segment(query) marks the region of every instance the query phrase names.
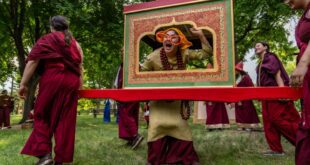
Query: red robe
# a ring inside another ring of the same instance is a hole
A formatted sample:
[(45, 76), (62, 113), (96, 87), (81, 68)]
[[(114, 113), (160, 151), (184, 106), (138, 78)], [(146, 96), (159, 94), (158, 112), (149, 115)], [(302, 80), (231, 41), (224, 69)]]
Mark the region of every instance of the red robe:
[(78, 91), (80, 84), (80, 72), (81, 56), (77, 47), (75, 39), (72, 38), (72, 43), (67, 47), (64, 40), (64, 34), (61, 32), (54, 32), (46, 35), (37, 41), (29, 55), (27, 61), (34, 60), (40, 60), (38, 71), (39, 71), (41, 75), (39, 83), (39, 90), (34, 109), (34, 127), (32, 132), (21, 153), (34, 156), (43, 156), (52, 152), (52, 139), (53, 135), (55, 139), (55, 145), (54, 149), (56, 162), (72, 162), (73, 160), (75, 137), (76, 115), (77, 111)]
[(152, 165), (173, 164), (179, 164), (190, 165), (194, 163), (192, 162), (199, 162), (199, 159), (197, 154), (194, 148), (193, 142), (191, 141), (186, 141), (174, 138), (169, 136), (166, 136), (153, 142), (148, 142), (148, 162), (152, 162), (151, 163), (147, 163), (147, 165)]
[(13, 110), (14, 106), (14, 102), (12, 98), (6, 95), (2, 95), (1, 97), (0, 95), (0, 129), (3, 127), (1, 126), (8, 127), (9, 129), (10, 125), (10, 114)]
[(229, 127), (229, 120), (227, 112), (225, 105), (225, 103), (217, 102), (206, 102), (206, 112), (207, 110), (206, 128), (211, 129), (221, 128), (225, 128)]
[[(303, 100), (304, 106), (303, 104), (302, 118), (302, 122), (300, 123), (297, 135), (296, 154), (295, 161), (296, 159), (296, 165), (303, 165), (310, 164), (310, 69), (308, 69), (308, 73), (305, 77), (303, 84), (303, 96), (304, 102)], [(304, 53), (307, 47), (310, 40), (310, 19), (306, 17), (306, 15), (310, 10), (310, 4), (309, 4), (308, 8), (304, 13), (300, 20), (296, 29), (296, 33), (295, 35), (298, 47), (299, 47), (300, 51), (299, 55), (298, 56), (297, 61), (298, 63), (300, 59)]]
[[(119, 124), (118, 122), (119, 130), (119, 138), (130, 141), (134, 140), (134, 139), (138, 133), (138, 129), (139, 109), (139, 102), (120, 102), (119, 101), (118, 106)], [(118, 72), (116, 79), (116, 84), (115, 84), (118, 89), (120, 89), (122, 88), (123, 80), (123, 65), (121, 65)]]
[[(281, 135), (285, 137), (288, 141), (295, 145), (296, 141), (296, 136), (298, 125), (300, 121), (300, 117), (294, 105), (293, 101), (282, 101), (275, 100), (271, 101), (262, 101), (262, 111), (265, 136), (271, 150), (278, 152), (284, 152), (281, 143)], [(281, 76), (283, 80), (285, 85), (288, 86), (289, 80), (288, 76), (281, 62), (276, 55), (268, 52), (263, 59), (261, 64), (257, 67), (258, 77), (258, 84), (261, 86), (267, 86), (265, 87), (273, 86), (277, 86), (277, 83), (275, 79), (275, 74), (279, 71), (281, 71)]]
[[(243, 128), (250, 128), (257, 127), (259, 122), (259, 119), (254, 105), (252, 100), (247, 100), (249, 101), (243, 101), (238, 103), (237, 102), (235, 107), (236, 121), (237, 125)], [(237, 87), (253, 87), (254, 85), (251, 79), (248, 74), (244, 74), (243, 76), (242, 74), (242, 79), (237, 85)]]

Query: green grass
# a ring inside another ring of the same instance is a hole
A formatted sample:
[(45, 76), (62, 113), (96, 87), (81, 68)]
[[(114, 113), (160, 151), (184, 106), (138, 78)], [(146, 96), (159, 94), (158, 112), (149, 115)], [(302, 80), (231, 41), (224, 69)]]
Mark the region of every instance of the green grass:
[[(200, 159), (202, 165), (289, 165), (294, 164), (294, 148), (283, 139), (283, 146), (287, 154), (283, 157), (263, 157), (260, 153), (268, 149), (262, 132), (254, 132), (250, 133), (237, 131), (233, 128), (225, 131), (215, 131), (210, 132), (206, 131), (202, 125), (191, 125), (193, 131), (195, 147), (199, 155)], [(138, 149), (134, 151), (126, 147), (124, 141), (118, 139), (118, 128), (115, 123), (105, 124), (102, 123), (102, 118), (93, 119), (92, 116), (83, 115), (78, 117), (74, 162), (73, 164), (78, 165), (144, 165), (146, 161), (147, 148), (145, 140)], [(35, 163), (37, 159), (29, 156), (20, 155), (19, 152), (30, 134), (30, 130), (4, 130), (0, 132), (0, 165), (30, 165)], [(142, 123), (138, 131), (146, 137), (148, 132)], [(12, 122), (17, 123), (21, 116), (12, 116)]]

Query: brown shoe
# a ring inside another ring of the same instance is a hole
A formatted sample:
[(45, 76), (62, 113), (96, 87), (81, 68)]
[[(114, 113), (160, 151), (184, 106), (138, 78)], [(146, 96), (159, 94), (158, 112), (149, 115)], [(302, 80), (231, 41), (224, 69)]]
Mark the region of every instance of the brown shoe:
[(44, 157), (40, 158), (38, 162), (37, 161), (36, 165), (52, 165), (53, 163), (52, 155), (50, 154), (46, 155)]
[(132, 148), (133, 150), (137, 148), (143, 140), (145, 138), (139, 134), (135, 137), (135, 138), (132, 143)]

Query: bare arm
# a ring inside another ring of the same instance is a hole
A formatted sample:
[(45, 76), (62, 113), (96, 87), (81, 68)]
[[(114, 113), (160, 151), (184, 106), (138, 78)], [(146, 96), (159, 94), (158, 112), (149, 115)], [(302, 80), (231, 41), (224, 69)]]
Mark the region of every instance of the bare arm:
[(205, 36), (202, 30), (201, 29), (191, 28), (190, 30), (192, 34), (198, 36), (201, 42), (202, 49), (205, 51), (207, 52), (205, 53), (212, 54), (212, 48), (209, 42)]
[(275, 78), (277, 83), (279, 87), (284, 87), (285, 85), (283, 80), (281, 76), (281, 71), (280, 70), (276, 73)]
[(20, 88), (18, 92), (21, 98), (25, 98), (27, 93), (27, 85), (29, 81), (37, 67), (39, 63), (39, 60), (34, 60), (36, 61), (28, 61), (24, 70), (23, 76), (20, 84)]
[(197, 51), (198, 50), (189, 50), (189, 58), (194, 60), (196, 59), (200, 60), (201, 59), (205, 59), (209, 56), (212, 56), (213, 51), (211, 46), (209, 42), (202, 31), (203, 30), (192, 28), (190, 29), (192, 34), (199, 37), (201, 43), (202, 49)]
[(200, 37), (199, 35), (199, 38), (201, 42), (203, 50), (207, 52), (208, 54), (212, 54), (212, 48), (209, 42), (206, 38), (205, 35), (201, 35)]
[(300, 61), (298, 65), (303, 65), (308, 66), (310, 63), (310, 40), (308, 44), (308, 45)]
[(308, 44), (308, 45), (305, 51), (296, 68), (293, 72), (291, 76), (291, 79), (290, 84), (295, 87), (301, 86), (303, 82), (305, 76), (308, 70), (308, 67), (310, 63), (310, 40)]

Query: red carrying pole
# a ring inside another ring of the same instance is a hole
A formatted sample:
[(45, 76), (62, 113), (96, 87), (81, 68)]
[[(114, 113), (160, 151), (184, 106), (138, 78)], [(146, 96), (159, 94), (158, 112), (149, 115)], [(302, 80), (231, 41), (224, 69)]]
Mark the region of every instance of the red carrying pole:
[(230, 87), (225, 88), (190, 88), (156, 89), (108, 89), (100, 90), (96, 89), (88, 90), (80, 90), (80, 98), (108, 98), (119, 101), (126, 102), (136, 101), (159, 100), (183, 100), (208, 101), (231, 102), (236, 102), (244, 100), (272, 100), (283, 99), (296, 100), (302, 97), (302, 88), (278, 87), (266, 88), (256, 87), (244, 88)]

